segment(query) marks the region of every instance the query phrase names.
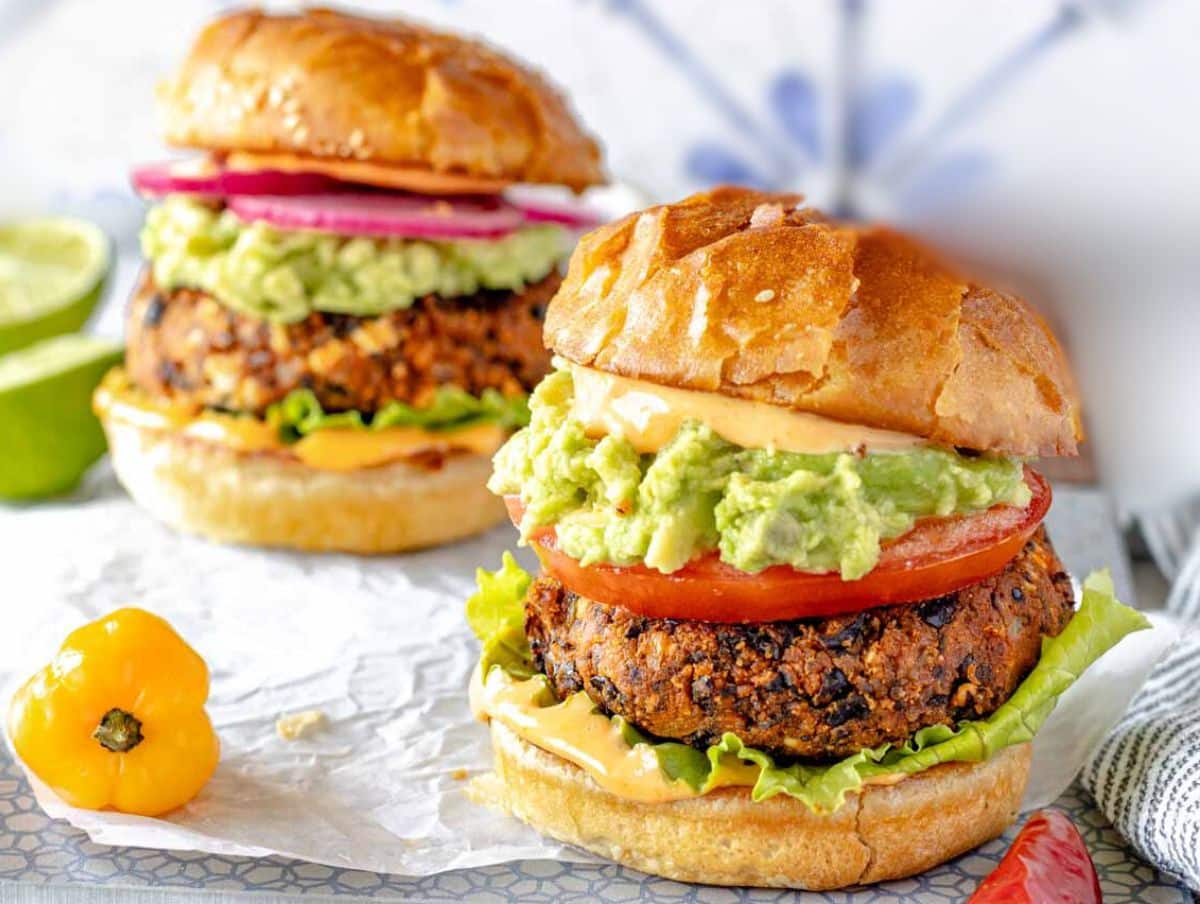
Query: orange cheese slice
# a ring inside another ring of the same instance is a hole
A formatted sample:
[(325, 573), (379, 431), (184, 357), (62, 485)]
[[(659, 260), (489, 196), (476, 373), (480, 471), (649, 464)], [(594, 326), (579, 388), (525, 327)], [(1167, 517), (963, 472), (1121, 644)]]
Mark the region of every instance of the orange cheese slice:
[(288, 456), (311, 468), (330, 471), (349, 471), (389, 464), (423, 453), (461, 451), (491, 455), (504, 441), (508, 433), (496, 423), (483, 423), (454, 430), (432, 431), (417, 427), (393, 427), (377, 430), (334, 428), (316, 431), (293, 443), (283, 443), (275, 429), (257, 418), (224, 414), (152, 399), (130, 384), (122, 369), (116, 367), (102, 381), (94, 396), (93, 406), (99, 418), (123, 421), (145, 429), (173, 432), (240, 452), (272, 452)]
[(334, 429), (319, 430), (304, 437), (288, 448), (301, 462), (316, 469), (336, 471), (347, 471), (379, 466), (423, 452), (460, 450), (489, 455), (497, 450), (506, 437), (505, 431), (496, 423), (482, 423), (450, 431), (431, 431), (415, 427), (395, 427), (376, 430)]

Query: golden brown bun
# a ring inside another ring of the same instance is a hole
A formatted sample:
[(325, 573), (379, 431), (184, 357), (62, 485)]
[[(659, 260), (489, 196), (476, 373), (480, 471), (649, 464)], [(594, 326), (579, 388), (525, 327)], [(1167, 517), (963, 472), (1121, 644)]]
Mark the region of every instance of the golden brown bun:
[(537, 73), (481, 43), (398, 20), (378, 20), (312, 8), (296, 15), (271, 15), (253, 9), (218, 18), (202, 32), (178, 73), (160, 87), (159, 102), (168, 142), (213, 151), (279, 152), (319, 158), (349, 159), (517, 181), (564, 184), (577, 189), (602, 181), (599, 148), (574, 119), (563, 98)]
[(772, 403), (849, 422), (915, 434), (943, 444), (1028, 456), (1075, 454), (1082, 432), (1072, 379), (1062, 351), (1043, 319), (1022, 300), (964, 280), (924, 247), (893, 230), (828, 222), (816, 211), (798, 208), (801, 197), (725, 187), (635, 214), (585, 235), (574, 252), (567, 277), (548, 309), (545, 326), (546, 345), (569, 360), (623, 376)]
[(1008, 748), (983, 764), (945, 764), (890, 786), (869, 786), (828, 817), (816, 815), (800, 802), (782, 795), (755, 804), (746, 789), (722, 789), (699, 798), (657, 805), (627, 801), (601, 789), (579, 767), (528, 743), (497, 721), (491, 722), (496, 774), (478, 779), (471, 790), (479, 800), (512, 813), (546, 835), (639, 870), (679, 881), (719, 885), (782, 887), (819, 890), (885, 881), (920, 873), (1000, 835), (1016, 818), (1028, 775), (1031, 752), (1029, 744)]
[(464, 453), (447, 457), (441, 469), (431, 470), (404, 462), (350, 472), (320, 471), (281, 457), (240, 453), (220, 446), (134, 425), (117, 419), (106, 419), (104, 425), (115, 473), (134, 500), (170, 527), (217, 541), (308, 550), (380, 554), (447, 543), (481, 532), (504, 519), (504, 505), (484, 487), (491, 470), (489, 456)]

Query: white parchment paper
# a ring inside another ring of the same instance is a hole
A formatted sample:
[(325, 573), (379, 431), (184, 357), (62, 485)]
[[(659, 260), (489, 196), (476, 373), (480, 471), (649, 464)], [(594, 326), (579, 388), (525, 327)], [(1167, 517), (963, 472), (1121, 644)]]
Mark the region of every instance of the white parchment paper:
[[(213, 681), (209, 709), (222, 740), (223, 754), (216, 776), (195, 801), (162, 820), (72, 809), (34, 779), (37, 801), (53, 817), (66, 819), (99, 843), (253, 856), (279, 854), (337, 866), (413, 876), (532, 857), (584, 862), (589, 856), (547, 841), (518, 822), (472, 804), (464, 795), (467, 779), (490, 768), (487, 730), (469, 716), (465, 689), (478, 649), (463, 620), (462, 603), (473, 587), (475, 567), (495, 568), (516, 537), (506, 525), (477, 540), (414, 555), (367, 559), (334, 555), (303, 555), (220, 546), (171, 533), (134, 507), (103, 468), (81, 493), (60, 503), (0, 510), (0, 552), (4, 563), (0, 585), (0, 703), (5, 707), (17, 683), (49, 659), (69, 630), (122, 605), (137, 605), (165, 616), (209, 663)], [(1093, 746), (1118, 716), (1175, 635), (1168, 625), (1128, 638), (1073, 687), (1038, 737), (1027, 806), (1050, 803), (1065, 790)], [(328, 728), (304, 740), (285, 742), (274, 731), (280, 714), (320, 708), (329, 718)]]

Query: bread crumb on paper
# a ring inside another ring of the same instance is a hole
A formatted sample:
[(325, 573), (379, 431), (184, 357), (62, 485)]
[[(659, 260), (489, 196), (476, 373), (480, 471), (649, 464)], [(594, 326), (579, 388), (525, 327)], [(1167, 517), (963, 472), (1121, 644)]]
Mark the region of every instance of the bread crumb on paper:
[(328, 720), (323, 711), (314, 709), (284, 715), (278, 718), (276, 725), (276, 731), (280, 738), (286, 741), (294, 741), (306, 737), (323, 729), (327, 726)]
[(476, 804), (501, 811), (505, 810), (506, 791), (503, 782), (493, 770), (474, 776), (466, 785), (464, 791), (466, 798)]

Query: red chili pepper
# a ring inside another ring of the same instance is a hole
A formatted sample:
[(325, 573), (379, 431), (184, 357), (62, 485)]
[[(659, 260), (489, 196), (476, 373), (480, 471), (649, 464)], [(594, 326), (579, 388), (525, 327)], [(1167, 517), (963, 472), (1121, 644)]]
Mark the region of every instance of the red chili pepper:
[(983, 881), (969, 900), (967, 904), (1103, 904), (1097, 873), (1085, 843), (1070, 819), (1059, 810), (1044, 810), (1035, 814), (1028, 820), (995, 870)]

